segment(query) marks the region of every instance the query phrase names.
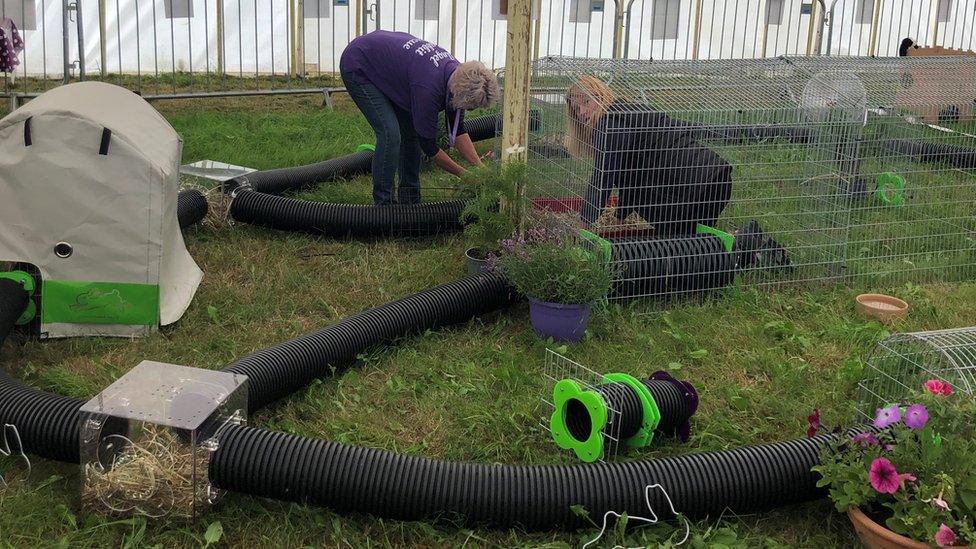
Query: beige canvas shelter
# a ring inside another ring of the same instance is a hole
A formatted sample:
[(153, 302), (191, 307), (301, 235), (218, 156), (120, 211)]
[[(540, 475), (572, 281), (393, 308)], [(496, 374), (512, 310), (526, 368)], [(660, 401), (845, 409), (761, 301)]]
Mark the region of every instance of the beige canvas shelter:
[(50, 337), (93, 335), (133, 336), (179, 320), (190, 302), (203, 275), (185, 248), (176, 213), (182, 141), (167, 121), (141, 97), (123, 88), (99, 82), (82, 82), (55, 88), (0, 119), (0, 261), (28, 264), (40, 278), (40, 335)]

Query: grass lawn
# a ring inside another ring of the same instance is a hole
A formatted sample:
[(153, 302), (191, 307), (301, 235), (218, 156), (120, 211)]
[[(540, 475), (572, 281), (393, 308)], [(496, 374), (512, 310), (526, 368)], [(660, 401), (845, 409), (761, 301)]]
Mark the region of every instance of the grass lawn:
[[(861, 288), (822, 286), (768, 293), (734, 287), (704, 302), (673, 304), (666, 310), (652, 302), (618, 303), (597, 314), (584, 342), (565, 350), (570, 357), (600, 372), (623, 371), (641, 376), (665, 368), (699, 386), (703, 400), (689, 444), (659, 443), (626, 457), (640, 458), (728, 448), (803, 436), (809, 411), (820, 406), (828, 425), (852, 420), (854, 387), (870, 349), (888, 333), (885, 327), (856, 317), (852, 300)], [(4, 368), (37, 388), (78, 397), (90, 397), (143, 359), (217, 369), (236, 358), (334, 322), (356, 312), (462, 276), (464, 243), (458, 235), (418, 240), (341, 241), (212, 222), (187, 233), (187, 246), (207, 275), (183, 320), (148, 338), (132, 341), (92, 338), (45, 342), (12, 340), (3, 350)], [(256, 426), (436, 458), (511, 463), (573, 463), (538, 427), (540, 398), (550, 389), (541, 380), (545, 345), (533, 335), (524, 305), (456, 327), (432, 332), (364, 353), (360, 364), (337, 378), (323, 380), (251, 417)], [(32, 477), (0, 491), (0, 544), (14, 546), (202, 546), (207, 528), (219, 521), (222, 532), (221, 545), (258, 546), (579, 546), (597, 531), (528, 533), (415, 522), (405, 523), (232, 494), (198, 522), (114, 521), (78, 513), (78, 466), (35, 460)], [(290, 166), (349, 153), (372, 136), (355, 107), (340, 95), (335, 113), (319, 107), (319, 97), (303, 97), (159, 102), (155, 104), (185, 138), (184, 161), (212, 159), (259, 168)], [(693, 547), (844, 547), (856, 544), (850, 525), (826, 500), (747, 516), (724, 515), (693, 524)], [(976, 325), (976, 283), (864, 287), (901, 296), (914, 310), (898, 331)], [(607, 543), (656, 546), (681, 537), (682, 532), (667, 524), (607, 536)], [(369, 179), (364, 177), (305, 193), (315, 199), (369, 202)], [(448, 178), (424, 179), (427, 186), (450, 187)]]

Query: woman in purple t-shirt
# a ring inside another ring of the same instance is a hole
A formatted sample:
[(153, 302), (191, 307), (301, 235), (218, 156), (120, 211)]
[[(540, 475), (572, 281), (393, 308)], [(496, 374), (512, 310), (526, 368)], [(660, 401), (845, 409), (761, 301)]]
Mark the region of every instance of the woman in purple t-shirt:
[[(436, 145), (439, 112), (444, 111), (449, 141), (471, 165), (480, 165), (481, 160), (464, 128), (464, 111), (489, 106), (498, 101), (499, 89), (495, 75), (478, 61), (460, 63), (448, 52), (434, 44), (401, 32), (376, 31), (357, 38), (350, 43), (341, 56), (340, 65), (341, 77), (352, 99), (363, 113), (376, 134), (376, 148), (372, 166), (374, 203), (379, 204), (411, 204), (420, 202), (420, 175), (421, 153), (427, 154), (437, 166), (455, 175), (460, 175), (466, 170)], [(394, 199), (394, 177), (398, 171), (400, 175), (398, 194)]]

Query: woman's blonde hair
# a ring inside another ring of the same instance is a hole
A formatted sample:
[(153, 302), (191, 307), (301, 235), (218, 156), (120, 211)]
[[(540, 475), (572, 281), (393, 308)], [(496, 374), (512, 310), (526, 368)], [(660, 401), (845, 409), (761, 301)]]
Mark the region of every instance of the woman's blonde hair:
[(457, 109), (470, 110), (490, 106), (497, 102), (500, 94), (499, 87), (495, 74), (479, 61), (471, 61), (460, 64), (455, 70), (448, 85), (453, 96), (452, 105)]
[[(605, 115), (607, 110), (616, 98), (615, 94), (608, 85), (596, 77), (589, 75), (584, 75), (568, 89), (566, 98), (567, 132), (564, 145), (573, 156), (580, 157), (592, 156), (592, 152), (595, 127), (600, 118)], [(578, 101), (584, 97), (589, 97), (596, 101), (598, 105), (596, 115), (588, 122), (580, 120), (576, 110), (573, 105), (573, 101)]]

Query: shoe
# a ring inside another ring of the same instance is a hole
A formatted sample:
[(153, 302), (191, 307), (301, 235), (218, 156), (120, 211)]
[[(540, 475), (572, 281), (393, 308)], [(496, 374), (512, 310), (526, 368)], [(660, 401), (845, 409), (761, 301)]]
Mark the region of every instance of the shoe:
[(753, 267), (793, 267), (786, 248), (772, 238), (766, 238), (757, 220), (750, 220), (743, 228), (737, 231), (734, 236), (733, 249), (735, 256), (737, 269), (745, 269)]
[(734, 234), (733, 249), (735, 256), (737, 269), (749, 268), (757, 263), (757, 253), (763, 245), (763, 231), (757, 220), (751, 220)]

